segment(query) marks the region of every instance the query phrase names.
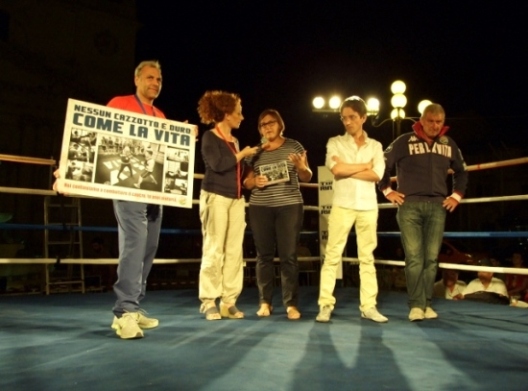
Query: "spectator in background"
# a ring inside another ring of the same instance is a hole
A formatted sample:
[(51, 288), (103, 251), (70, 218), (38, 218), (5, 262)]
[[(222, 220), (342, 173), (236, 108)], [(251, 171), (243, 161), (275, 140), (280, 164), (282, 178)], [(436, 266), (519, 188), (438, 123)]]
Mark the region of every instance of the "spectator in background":
[(433, 293), (434, 297), (443, 298), (451, 300), (456, 300), (463, 299), (463, 292), (467, 285), (466, 283), (458, 279), (458, 271), (451, 269), (444, 269), (442, 272), (442, 279), (438, 281), (434, 284)]
[[(490, 258), (489, 258), (493, 267), (501, 267), (503, 266), (499, 260), (496, 257), (490, 256)], [(506, 281), (506, 277), (504, 273), (500, 273), (494, 272), (494, 277), (501, 279), (504, 283)]]
[[(528, 287), (528, 274), (506, 274), (506, 285), (510, 298), (514, 299), (519, 300), (527, 301), (528, 297), (527, 291)], [(524, 268), (524, 259), (523, 254), (519, 251), (517, 251), (512, 254), (512, 268)]]
[(104, 240), (99, 236), (97, 236), (92, 239), (91, 244), (91, 249), (90, 254), (92, 258), (114, 258), (107, 249), (105, 245), (104, 244)]
[[(508, 292), (505, 285), (503, 281), (493, 276), (493, 272), (487, 271), (479, 271), (477, 275), (478, 277), (469, 283), (463, 293), (463, 298), (468, 298), (468, 295), (471, 295), (484, 292), (496, 294), (505, 298), (508, 298)], [(483, 266), (492, 267), (493, 265), (487, 257), (479, 261), (479, 266)]]

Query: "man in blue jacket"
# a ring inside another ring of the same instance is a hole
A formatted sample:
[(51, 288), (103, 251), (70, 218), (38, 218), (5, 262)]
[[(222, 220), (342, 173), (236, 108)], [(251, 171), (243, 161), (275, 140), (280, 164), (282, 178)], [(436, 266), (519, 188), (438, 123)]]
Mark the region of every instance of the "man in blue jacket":
[[(444, 233), (446, 211), (453, 212), (463, 197), (467, 185), (468, 175), (462, 155), (454, 140), (445, 134), (449, 128), (445, 125), (445, 111), (440, 104), (432, 104), (426, 107), (419, 121), (413, 125), (414, 132), (404, 134), (397, 138), (384, 152), (386, 165), (385, 173), (379, 184), (379, 188), (388, 200), (398, 205), (397, 220), (401, 233), (401, 239), (405, 254), (405, 270), (410, 312), (409, 321), (438, 318), (438, 314), (433, 310), (431, 303), (438, 264), (437, 260)], [(397, 191), (391, 188), (390, 174), (395, 167), (397, 175)], [(453, 171), (452, 191), (448, 191), (446, 180), (449, 172)]]

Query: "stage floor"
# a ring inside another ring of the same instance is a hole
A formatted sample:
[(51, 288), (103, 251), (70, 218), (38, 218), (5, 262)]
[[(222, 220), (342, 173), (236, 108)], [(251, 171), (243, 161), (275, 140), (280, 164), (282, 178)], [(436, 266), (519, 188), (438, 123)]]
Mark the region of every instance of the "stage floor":
[(256, 288), (246, 288), (237, 305), (247, 314), (244, 320), (205, 321), (200, 313), (196, 290), (149, 291), (143, 305), (151, 316), (159, 318), (160, 327), (145, 331), (145, 339), (127, 341), (119, 339), (111, 329), (113, 293), (59, 294), (48, 296), (0, 296), (0, 390), (215, 390), (527, 390), (528, 373), (528, 309), (480, 303), (437, 300), (434, 307), (440, 315), (440, 319), (411, 323), (407, 319), (406, 293), (381, 291), (378, 298), (380, 312), (390, 318), (386, 325), (360, 319), (357, 288), (337, 288), (336, 295), (338, 302), (331, 322), (323, 325), (314, 321), (317, 311), (317, 287), (302, 287), (300, 308), (304, 317), (298, 321), (288, 321), (276, 290), (275, 312), (270, 318), (256, 317), (258, 297)]

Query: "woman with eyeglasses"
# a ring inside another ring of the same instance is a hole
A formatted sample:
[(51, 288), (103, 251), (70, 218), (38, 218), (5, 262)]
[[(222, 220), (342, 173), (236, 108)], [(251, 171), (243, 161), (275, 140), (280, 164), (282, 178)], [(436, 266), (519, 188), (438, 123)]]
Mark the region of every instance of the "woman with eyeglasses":
[(261, 317), (270, 316), (273, 310), (272, 304), (274, 272), (274, 258), (276, 249), (280, 260), (282, 299), (288, 319), (295, 320), (301, 317), (298, 307), (299, 271), (296, 251), (303, 219), (303, 199), (299, 187), (299, 182), (309, 182), (313, 176), (308, 164), (306, 151), (298, 141), (284, 137), (285, 124), (278, 111), (268, 108), (259, 115), (258, 128), (264, 142), (259, 153), (250, 159), (251, 168), (244, 181), (244, 186), (251, 191), (249, 207), (250, 226), (252, 230), (257, 253), (256, 272), (260, 307), (256, 314)]

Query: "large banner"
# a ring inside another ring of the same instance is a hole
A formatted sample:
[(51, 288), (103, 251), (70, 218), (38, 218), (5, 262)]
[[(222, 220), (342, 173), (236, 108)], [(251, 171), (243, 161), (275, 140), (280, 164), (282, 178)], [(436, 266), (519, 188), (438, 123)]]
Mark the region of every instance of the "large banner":
[(129, 201), (134, 201), (188, 208), (192, 208), (195, 150), (194, 125), (112, 108), (81, 101), (69, 99), (67, 109), (60, 162), (60, 178), (58, 182), (58, 190), (63, 193)]

